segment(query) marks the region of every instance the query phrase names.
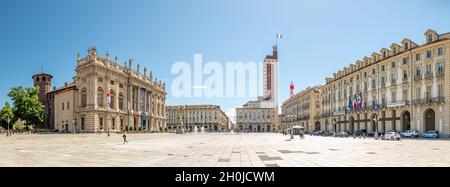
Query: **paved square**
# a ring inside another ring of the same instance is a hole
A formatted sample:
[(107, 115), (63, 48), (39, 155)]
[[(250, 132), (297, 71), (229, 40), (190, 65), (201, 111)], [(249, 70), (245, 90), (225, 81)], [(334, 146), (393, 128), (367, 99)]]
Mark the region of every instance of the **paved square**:
[(352, 167), (369, 166), (377, 167), (392, 166), (437, 166), (450, 167), (450, 140), (418, 140), (384, 141), (369, 139), (361, 139), (306, 136), (304, 140), (295, 139), (291, 141), (286, 140), (290, 137), (279, 134), (265, 133), (267, 134), (208, 134), (204, 135), (148, 134), (128, 134), (129, 144), (122, 145), (122, 135), (114, 135), (110, 136), (90, 134), (76, 135), (23, 135), (10, 137), (0, 136), (0, 167), (14, 167), (18, 166), (45, 167), (125, 167), (129, 166), (144, 167), (158, 167), (162, 166), (173, 167), (306, 167), (327, 166), (333, 167), (348, 166)]

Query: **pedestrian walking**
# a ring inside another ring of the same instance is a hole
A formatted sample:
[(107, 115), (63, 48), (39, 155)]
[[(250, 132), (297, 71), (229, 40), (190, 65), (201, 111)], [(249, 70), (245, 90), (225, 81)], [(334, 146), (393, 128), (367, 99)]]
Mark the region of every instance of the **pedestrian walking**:
[(122, 135), (123, 139), (123, 144), (128, 144), (127, 137), (126, 133), (124, 133), (123, 137)]

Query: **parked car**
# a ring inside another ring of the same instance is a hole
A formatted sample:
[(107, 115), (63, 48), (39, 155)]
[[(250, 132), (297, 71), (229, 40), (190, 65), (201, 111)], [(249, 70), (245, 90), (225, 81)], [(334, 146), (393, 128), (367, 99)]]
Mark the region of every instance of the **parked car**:
[[(367, 136), (372, 137), (376, 136), (375, 135), (375, 132), (373, 131), (369, 131), (368, 133), (367, 131)], [(383, 133), (382, 132), (378, 132), (378, 136), (381, 136)]]
[(367, 132), (366, 130), (362, 129), (363, 130), (358, 130), (354, 132), (354, 135), (357, 136), (363, 136), (368, 133)]
[(426, 132), (421, 135), (425, 138), (432, 138), (434, 139), (439, 138), (439, 131), (434, 130), (430, 130)]
[(344, 137), (348, 138), (349, 134), (348, 132), (342, 131), (337, 133), (336, 132), (335, 137)]
[(334, 132), (330, 131), (322, 131), (324, 132), (320, 135), (323, 136), (333, 136)]
[(415, 137), (419, 137), (420, 134), (419, 133), (417, 130), (407, 130), (401, 133), (402, 138), (403, 137), (409, 137), (413, 138)]
[(320, 136), (322, 132), (323, 131), (317, 130), (315, 131), (310, 135), (315, 136)]
[(395, 131), (387, 131), (389, 132), (385, 133), (384, 138), (384, 140), (401, 140), (401, 134)]

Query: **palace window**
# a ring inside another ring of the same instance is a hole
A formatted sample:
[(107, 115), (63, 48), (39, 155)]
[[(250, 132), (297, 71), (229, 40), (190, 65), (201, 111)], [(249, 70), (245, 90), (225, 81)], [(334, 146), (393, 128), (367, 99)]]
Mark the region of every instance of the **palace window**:
[(64, 101), (62, 104), (62, 110), (63, 112), (65, 107), (64, 106)]
[(391, 92), (391, 100), (392, 102), (396, 102), (396, 92)]
[(98, 82), (103, 82), (103, 78), (102, 77), (98, 77)]
[(102, 88), (100, 86), (97, 90), (97, 101), (98, 107), (103, 107), (104, 105), (104, 92)]
[(431, 93), (431, 89), (432, 91), (431, 86), (427, 86), (426, 98), (429, 99), (431, 98), (431, 94), (432, 92)]
[(439, 47), (438, 50), (438, 55), (440, 56), (444, 54), (444, 48), (443, 47)]
[(69, 111), (70, 107), (70, 102), (67, 102), (67, 108)]
[(81, 94), (81, 107), (86, 107), (87, 105), (87, 92), (86, 88), (83, 88)]
[(409, 58), (406, 58), (406, 57), (402, 59), (403, 64), (405, 65), (409, 63)]
[(421, 70), (422, 69), (418, 68), (416, 70), (416, 76), (419, 76), (417, 77), (421, 76)]
[(391, 68), (395, 68), (396, 66), (396, 62), (394, 61), (392, 62), (391, 63)]
[(439, 84), (438, 87), (438, 97), (443, 97), (444, 95), (444, 93), (443, 84)]
[(439, 62), (437, 65), (437, 70), (438, 72), (442, 72), (443, 74), (444, 70), (444, 63), (443, 62)]
[(430, 50), (426, 51), (426, 56), (427, 58), (431, 58), (432, 56), (432, 52), (433, 51)]
[(113, 90), (110, 90), (110, 107), (113, 111), (114, 110), (116, 109), (115, 104), (115, 94)]
[(432, 64), (428, 64), (427, 66), (426, 64), (426, 73), (431, 73), (431, 68), (432, 70), (431, 65)]
[(119, 110), (123, 111), (124, 109), (124, 97), (123, 93), (119, 93)]
[(416, 61), (420, 61), (421, 59), (421, 55), (422, 54), (418, 53), (416, 55)]

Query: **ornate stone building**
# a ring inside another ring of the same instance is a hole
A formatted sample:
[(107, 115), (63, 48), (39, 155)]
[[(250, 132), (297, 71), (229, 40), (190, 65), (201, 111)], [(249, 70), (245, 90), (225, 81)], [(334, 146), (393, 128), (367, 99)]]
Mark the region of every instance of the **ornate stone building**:
[[(49, 116), (54, 116), (54, 122), (53, 127), (65, 131), (91, 131), (106, 130), (117, 131), (130, 127), (136, 129), (156, 131), (162, 131), (166, 130), (166, 124), (165, 101), (166, 97), (165, 84), (153, 78), (151, 70), (148, 75), (145, 67), (142, 74), (138, 64), (136, 70), (132, 69), (132, 60), (127, 61), (123, 66), (119, 65), (117, 57), (111, 60), (108, 53), (103, 57), (99, 56), (95, 47), (88, 49), (88, 54), (83, 59), (78, 55), (77, 59), (76, 74), (73, 83), (67, 84), (63, 88), (55, 89), (46, 95), (53, 102), (51, 105), (53, 110)], [(54, 114), (63, 114), (61, 118)], [(72, 115), (65, 113), (72, 112)]]
[(305, 130), (311, 132), (311, 131), (320, 129), (320, 123), (317, 123), (320, 118), (320, 95), (319, 90), (320, 86), (315, 86), (317, 87), (308, 88), (290, 98), (282, 104), (282, 126), (283, 130), (295, 126), (301, 126), (305, 128)]
[[(372, 131), (386, 132), (390, 130), (403, 131), (411, 129), (423, 132), (430, 130), (438, 130), (444, 138), (450, 135), (450, 102), (448, 102), (450, 95), (449, 65), (450, 61), (450, 33), (439, 34), (430, 29), (424, 33), (425, 42), (420, 45), (415, 43), (409, 39), (402, 39), (401, 44), (393, 43), (388, 49), (384, 48), (377, 52), (372, 53), (371, 57), (366, 57), (334, 73), (332, 77), (327, 77), (325, 85), (320, 88), (321, 107), (320, 119), (315, 121), (314, 124), (319, 124), (321, 130), (342, 131), (352, 132), (361, 129)], [(378, 121), (371, 120), (376, 116), (378, 117)]]
[(182, 121), (185, 129), (189, 131), (194, 129), (196, 125), (199, 131), (201, 127), (204, 127), (205, 131), (215, 131), (213, 132), (222, 131), (228, 131), (230, 128), (231, 122), (229, 118), (225, 113), (219, 106), (213, 105), (180, 105), (178, 106), (169, 106), (166, 108), (167, 112), (167, 126), (169, 130), (175, 130), (180, 124), (180, 120)]
[(236, 129), (234, 129), (238, 131), (259, 132), (277, 132), (278, 128), (277, 124), (279, 124), (278, 119), (278, 113), (276, 109), (271, 107), (261, 107), (261, 98), (257, 101), (250, 101), (241, 107), (236, 109)]
[(263, 96), (259, 97), (256, 101), (250, 101), (245, 104), (240, 108), (236, 108), (236, 126), (235, 130), (241, 131), (260, 132), (274, 132), (279, 130), (280, 125), (280, 121), (278, 113), (278, 66), (279, 68), (278, 59), (278, 53), (277, 46), (273, 46), (273, 50), (271, 55), (266, 56), (263, 62)]

